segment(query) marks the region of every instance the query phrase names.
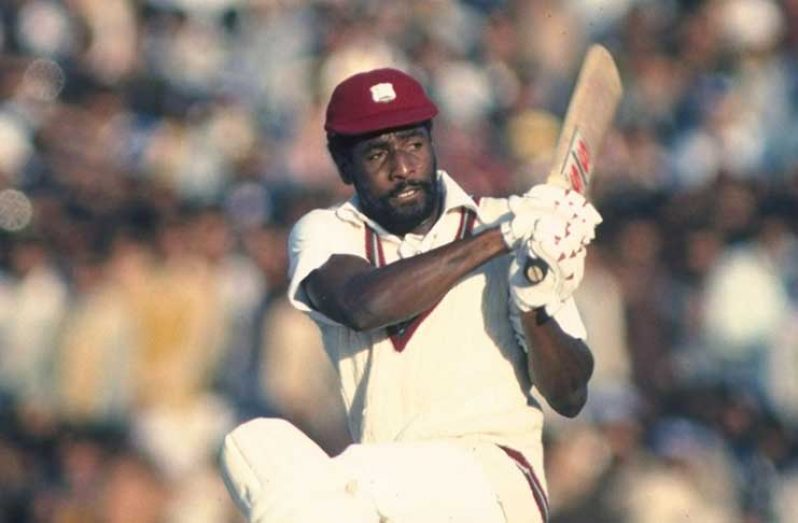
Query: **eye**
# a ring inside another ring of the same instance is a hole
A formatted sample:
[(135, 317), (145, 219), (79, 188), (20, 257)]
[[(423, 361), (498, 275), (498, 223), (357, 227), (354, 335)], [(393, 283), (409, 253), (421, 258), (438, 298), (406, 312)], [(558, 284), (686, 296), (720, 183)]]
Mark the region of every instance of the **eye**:
[(367, 152), (366, 159), (367, 161), (372, 162), (378, 161), (380, 159), (384, 156), (384, 151), (379, 150), (375, 150), (368, 153)]

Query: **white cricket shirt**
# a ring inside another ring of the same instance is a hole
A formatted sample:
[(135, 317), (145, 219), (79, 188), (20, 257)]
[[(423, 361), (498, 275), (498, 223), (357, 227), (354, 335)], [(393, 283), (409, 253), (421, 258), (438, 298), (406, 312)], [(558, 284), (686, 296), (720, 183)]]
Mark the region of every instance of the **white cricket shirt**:
[[(290, 238), (290, 277), (289, 298), (295, 307), (310, 314), (321, 329), (324, 345), (339, 373), (352, 438), (358, 443), (449, 438), (468, 438), (489, 442), (522, 452), (542, 475), (542, 412), (531, 394), (525, 354), (510, 318), (518, 315), (509, 297), (507, 278), (510, 255), (494, 258), (459, 281), (436, 305), (402, 328), (383, 328), (356, 333), (313, 309), (300, 284), (308, 274), (337, 253), (359, 256), (378, 266), (422, 253), (497, 224), (509, 215), (506, 198), (481, 198), (477, 204), (445, 171), (437, 172), (444, 200), (442, 216), (424, 236), (408, 234), (401, 238), (391, 234), (358, 210), (356, 196), (341, 205), (309, 212), (294, 226)], [(555, 316), (559, 324), (572, 335), (584, 337), (584, 328), (572, 300)]]

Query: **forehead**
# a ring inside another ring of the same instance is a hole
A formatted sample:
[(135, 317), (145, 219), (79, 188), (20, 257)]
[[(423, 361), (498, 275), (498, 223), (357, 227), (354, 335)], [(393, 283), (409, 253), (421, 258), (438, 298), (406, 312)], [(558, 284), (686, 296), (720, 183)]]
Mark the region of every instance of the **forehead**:
[(364, 136), (358, 140), (356, 145), (362, 148), (386, 143), (392, 140), (400, 140), (420, 136), (429, 137), (429, 129), (427, 125), (423, 124), (408, 126), (381, 131)]

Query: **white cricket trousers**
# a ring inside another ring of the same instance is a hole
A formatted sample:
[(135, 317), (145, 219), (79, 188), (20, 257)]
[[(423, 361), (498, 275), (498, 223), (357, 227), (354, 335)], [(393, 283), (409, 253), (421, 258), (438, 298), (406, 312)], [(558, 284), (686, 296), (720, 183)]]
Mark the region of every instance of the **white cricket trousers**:
[(222, 474), (230, 494), (251, 523), (506, 523), (505, 515), (484, 468), (467, 447), (451, 442), (410, 442), (352, 445), (337, 457), (331, 458), (307, 436), (287, 421), (273, 418), (258, 418), (241, 425), (226, 436), (221, 453)]

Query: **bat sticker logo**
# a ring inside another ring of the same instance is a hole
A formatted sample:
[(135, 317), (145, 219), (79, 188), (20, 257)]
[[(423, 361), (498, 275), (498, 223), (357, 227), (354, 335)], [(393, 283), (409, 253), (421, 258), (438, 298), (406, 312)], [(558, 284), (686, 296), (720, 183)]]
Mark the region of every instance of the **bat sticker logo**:
[(577, 129), (575, 128), (571, 141), (565, 163), (563, 167), (562, 173), (567, 179), (573, 189), (581, 194), (585, 193), (592, 164), (591, 154), (587, 143), (583, 138)]

